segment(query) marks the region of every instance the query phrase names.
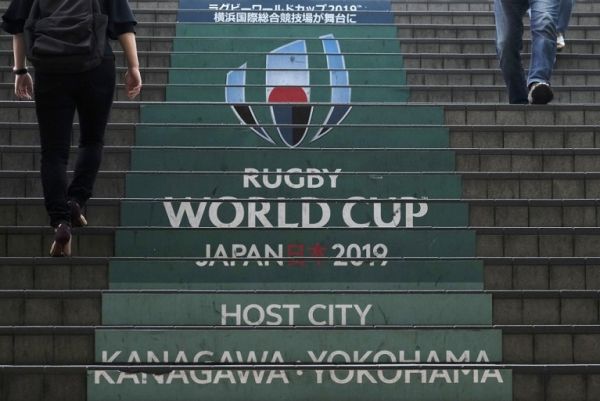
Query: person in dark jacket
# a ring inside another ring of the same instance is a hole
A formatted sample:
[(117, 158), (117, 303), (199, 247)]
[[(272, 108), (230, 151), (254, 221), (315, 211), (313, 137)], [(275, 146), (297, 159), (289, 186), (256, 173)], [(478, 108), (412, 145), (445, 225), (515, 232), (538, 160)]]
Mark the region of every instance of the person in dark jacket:
[[(55, 237), (50, 252), (51, 256), (71, 256), (71, 226), (86, 226), (87, 222), (82, 212), (86, 203), (92, 195), (93, 186), (101, 163), (105, 131), (112, 105), (116, 78), (115, 67), (115, 58), (108, 40), (101, 63), (91, 69), (79, 72), (35, 72), (35, 84), (27, 69), (25, 53), (24, 27), (35, 0), (12, 0), (2, 19), (2, 28), (13, 36), (15, 94), (19, 99), (28, 100), (35, 98), (36, 111), (40, 133), (41, 151), (41, 172), (45, 206), (50, 217), (50, 224), (55, 230)], [(139, 95), (142, 85), (134, 29), (136, 21), (126, 0), (100, 0), (101, 12), (108, 17), (107, 36), (114, 40), (118, 39), (123, 49), (127, 63), (127, 71), (125, 75), (125, 86), (128, 97), (132, 100)], [(68, 184), (67, 167), (75, 110), (78, 114), (80, 129), (79, 149), (72, 180)]]

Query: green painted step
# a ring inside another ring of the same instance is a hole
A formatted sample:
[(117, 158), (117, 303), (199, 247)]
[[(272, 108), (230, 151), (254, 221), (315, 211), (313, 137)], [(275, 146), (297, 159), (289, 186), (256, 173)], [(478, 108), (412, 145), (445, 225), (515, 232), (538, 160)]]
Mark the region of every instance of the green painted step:
[(429, 174), (421, 176), (414, 174), (388, 174), (384, 173), (362, 174), (348, 174), (332, 172), (326, 172), (322, 169), (320, 174), (313, 172), (302, 174), (290, 173), (286, 175), (284, 170), (265, 172), (261, 169), (248, 166), (243, 173), (234, 172), (230, 173), (128, 173), (126, 177), (126, 193), (129, 198), (142, 197), (213, 197), (230, 196), (247, 198), (251, 196), (264, 197), (334, 197), (347, 198), (356, 196), (373, 197), (460, 198), (462, 182), (459, 176), (446, 174)]
[(365, 40), (361, 39), (338, 37), (335, 31), (331, 31), (330, 29), (320, 28), (323, 33), (319, 35), (316, 31), (303, 38), (279, 37), (260, 37), (260, 33), (256, 33), (257, 29), (247, 31), (255, 36), (251, 37), (224, 37), (217, 40), (213, 38), (207, 38), (208, 34), (201, 37), (178, 37), (173, 40), (173, 50), (176, 52), (196, 52), (200, 53), (209, 52), (229, 52), (270, 51), (281, 46), (283, 44), (300, 39), (306, 42), (308, 52), (323, 52), (323, 46), (322, 41), (319, 36), (329, 33), (333, 33), (340, 44), (340, 48), (343, 53), (366, 53), (400, 52), (400, 43), (398, 39), (394, 37)]
[[(459, 229), (437, 230), (429, 229), (409, 230), (338, 229), (302, 230), (280, 229), (275, 228), (258, 230), (204, 229), (133, 229), (119, 228), (116, 233), (116, 256), (131, 257), (213, 257), (252, 257), (259, 260), (270, 255), (274, 257), (308, 257), (312, 253), (320, 257), (342, 257), (355, 258), (361, 257), (374, 258), (373, 265), (387, 264), (383, 257), (467, 257), (475, 254), (475, 235), (473, 231)], [(331, 266), (332, 261), (322, 261), (322, 267)], [(369, 268), (370, 262), (364, 262), (365, 268)], [(286, 261), (286, 265), (295, 265), (290, 261)]]
[[(264, 361), (268, 363), (286, 363), (323, 361), (327, 363), (341, 363), (357, 361), (362, 363), (437, 360), (444, 362), (500, 361), (502, 356), (500, 330), (408, 330), (404, 331), (359, 329), (327, 330), (299, 330), (264, 329), (236, 330), (212, 329), (208, 330), (139, 331), (101, 330), (96, 331), (96, 361), (110, 360), (115, 363), (161, 361), (187, 363), (217, 362)], [(414, 372), (408, 377), (405, 371), (385, 370), (371, 372), (341, 370), (333, 371), (297, 370), (267, 371), (262, 375), (242, 371), (238, 373), (226, 370), (185, 372), (175, 370), (158, 377), (141, 373), (122, 375), (119, 383), (119, 372), (88, 374), (88, 399), (92, 401), (131, 400), (263, 400), (268, 399), (303, 400), (316, 399), (339, 400), (472, 400), (507, 401), (511, 399), (511, 375), (509, 371), (436, 371)]]
[(109, 266), (109, 281), (111, 289), (177, 289), (200, 290), (389, 290), (405, 290), (409, 289), (424, 290), (446, 289), (483, 290), (483, 263), (475, 260), (462, 261), (442, 260), (414, 261), (391, 261), (385, 266), (376, 265), (354, 266), (348, 261), (340, 261), (338, 266), (310, 263), (282, 267), (277, 262), (263, 263), (261, 267), (253, 263), (245, 266), (242, 261), (231, 267), (215, 262), (213, 266), (201, 268), (196, 265), (193, 260), (140, 260), (136, 261), (112, 261)]
[(254, 37), (277, 38), (286, 38), (305, 37), (317, 37), (332, 33), (338, 38), (395, 38), (397, 33), (396, 27), (392, 26), (357, 25), (335, 26), (303, 25), (263, 25), (259, 26), (255, 25), (233, 24), (226, 25), (214, 24), (200, 24), (178, 23), (176, 27), (176, 34), (177, 38), (188, 37)]
[[(169, 84), (225, 84), (228, 68), (220, 68), (216, 69), (197, 70), (191, 69), (183, 70), (169, 69)], [(349, 73), (350, 85), (381, 85), (385, 84), (392, 85), (406, 85), (405, 73), (403, 70), (391, 71), (381, 71), (373, 70), (371, 65), (371, 69), (364, 69), (359, 71), (355, 71), (347, 67)], [(264, 84), (265, 76), (265, 70), (249, 69), (247, 71), (247, 78), (248, 82), (256, 82)], [(316, 67), (311, 65), (310, 68), (312, 74), (317, 74)], [(319, 71), (318, 74), (329, 73), (326, 71)], [(253, 67), (256, 68), (265, 68), (263, 67)], [(322, 75), (317, 76), (322, 77)]]
[(402, 150), (343, 150), (275, 149), (167, 149), (163, 148), (147, 149), (133, 148), (131, 155), (131, 169), (135, 171), (147, 170), (152, 171), (242, 171), (249, 166), (256, 168), (285, 169), (299, 168), (303, 170), (317, 166), (321, 169), (355, 171), (453, 171), (455, 164), (454, 152), (447, 150), (422, 151)]
[[(435, 147), (444, 148), (449, 146), (449, 135), (447, 127), (339, 127), (327, 135), (314, 142), (306, 142), (301, 146), (321, 148), (342, 147), (348, 148), (357, 147), (377, 148), (392, 147)], [(247, 127), (240, 126), (196, 128), (190, 127), (155, 126), (139, 126), (136, 130), (136, 145), (142, 146), (268, 146), (268, 142), (260, 138)], [(238, 125), (239, 121), (232, 124)]]
[[(395, 206), (389, 201), (380, 203), (381, 212), (375, 212), (375, 207), (372, 202), (365, 202), (357, 203), (352, 209), (352, 214), (358, 222), (374, 221), (374, 214), (381, 215), (383, 221), (392, 222), (396, 218), (401, 226), (408, 226), (425, 227), (429, 226), (444, 227), (459, 227), (468, 225), (468, 205), (464, 203), (441, 203), (427, 204), (427, 210), (423, 211), (423, 206), (418, 205), (424, 200), (410, 202), (404, 201)], [(211, 219), (206, 217), (200, 220), (195, 219), (200, 207), (206, 207), (205, 215), (209, 213), (211, 205), (215, 202), (203, 201), (174, 201), (166, 200), (162, 202), (141, 202), (129, 201), (121, 204), (121, 226), (184, 227), (215, 227)], [(331, 214), (328, 225), (337, 227), (346, 225), (346, 221), (342, 218), (344, 203), (340, 202), (328, 202), (327, 206), (323, 205), (318, 206), (313, 202), (288, 202), (286, 206), (287, 216), (298, 221), (301, 217), (302, 210), (310, 210), (313, 221), (318, 219), (324, 209), (329, 210)], [(270, 210), (265, 215), (269, 222), (277, 222), (278, 202), (271, 201), (267, 202), (252, 201), (258, 210), (267, 203)], [(224, 221), (232, 221), (234, 217), (234, 207), (219, 206), (224, 209), (220, 213)], [(220, 201), (224, 204), (232, 202)]]
[[(246, 63), (248, 67), (259, 68), (264, 68), (266, 61), (266, 53), (261, 53), (257, 54), (248, 52), (250, 53), (227, 54), (229, 53), (211, 54), (177, 53), (171, 54), (171, 67), (176, 68), (205, 68), (228, 67), (235, 69)], [(370, 54), (366, 53), (360, 54), (354, 54), (350, 53), (344, 55), (347, 68), (365, 68), (369, 66), (377, 66), (377, 68), (390, 68), (394, 67), (400, 69), (403, 65), (403, 58), (401, 54)], [(327, 66), (326, 56), (321, 49), (321, 53), (309, 53), (309, 62), (312, 67), (323, 68)]]
[(245, 326), (292, 326), (296, 325), (319, 326), (344, 325), (459, 325), (492, 325), (491, 295), (435, 294), (225, 294), (105, 294), (102, 299), (102, 324), (107, 325), (195, 325), (218, 326), (228, 325)]
[[(400, 362), (398, 356), (399, 351), (405, 351), (406, 357), (405, 361), (418, 359), (414, 351), (419, 350), (424, 364), (431, 351), (436, 351), (441, 363), (452, 362), (446, 359), (447, 351), (451, 351), (459, 359), (467, 350), (469, 357), (464, 363), (475, 362), (481, 351), (485, 352), (489, 362), (500, 362), (502, 358), (502, 334), (500, 330), (487, 329), (471, 330), (460, 329), (418, 330), (383, 330), (375, 328), (346, 328), (338, 330), (320, 329), (293, 330), (273, 328), (251, 328), (243, 329), (211, 328), (192, 330), (135, 330), (97, 329), (95, 335), (96, 362), (102, 362), (102, 350), (114, 355), (115, 351), (123, 351), (115, 358), (110, 358), (113, 363), (128, 362), (130, 352), (137, 351), (143, 359), (149, 351), (160, 352), (162, 360), (162, 351), (169, 351), (168, 362), (174, 362), (178, 352), (183, 351), (193, 356), (197, 351), (210, 350), (216, 353), (232, 350), (243, 352), (281, 351), (284, 362), (316, 363), (306, 351), (312, 350), (319, 354), (323, 351), (330, 352), (334, 350), (361, 351), (389, 350), (396, 354), (396, 362)], [(380, 363), (395, 362), (388, 358), (382, 357)], [(343, 362), (340, 358), (329, 362)], [(365, 360), (365, 363), (373, 363), (373, 360)], [(205, 358), (202, 362), (208, 362)]]
[[(213, 102), (224, 102), (224, 78), (221, 86), (216, 87), (196, 86), (167, 86), (166, 91), (166, 101), (183, 101), (192, 102), (196, 101)], [(384, 99), (394, 102), (407, 102), (410, 92), (406, 87), (378, 87), (366, 88), (354, 87), (352, 90), (352, 102), (376, 102)], [(331, 87), (313, 87), (311, 90), (311, 100), (315, 101), (326, 102), (331, 99)], [(247, 95), (258, 92), (257, 97), (261, 92), (264, 98), (265, 87), (247, 87)], [(264, 85), (264, 78), (262, 83), (257, 83), (254, 85)]]
[(414, 371), (362, 370), (354, 371), (342, 370), (332, 371), (296, 370), (286, 371), (224, 370), (176, 371), (159, 377), (141, 373), (127, 374), (109, 370), (101, 372), (88, 372), (87, 387), (87, 401), (195, 401), (199, 400), (214, 401), (264, 401), (275, 400), (298, 401), (323, 400), (334, 401), (450, 401), (463, 400), (492, 401), (512, 401), (512, 375), (510, 370), (430, 370)]
[[(381, 105), (376, 107), (372, 106), (354, 105), (342, 124), (420, 124), (439, 125), (444, 124), (443, 109), (439, 107), (419, 105)], [(185, 104), (149, 104), (141, 106), (141, 121), (145, 123), (197, 123), (208, 124), (239, 123), (229, 105)], [(253, 109), (259, 122), (268, 124), (272, 124), (270, 113), (270, 106), (262, 105), (252, 105)], [(323, 122), (330, 109), (330, 105), (314, 105), (313, 110), (312, 124), (319, 124)], [(336, 127), (329, 135), (341, 135), (343, 131)], [(264, 101), (264, 91), (262, 91), (262, 100), (246, 100), (250, 101)]]

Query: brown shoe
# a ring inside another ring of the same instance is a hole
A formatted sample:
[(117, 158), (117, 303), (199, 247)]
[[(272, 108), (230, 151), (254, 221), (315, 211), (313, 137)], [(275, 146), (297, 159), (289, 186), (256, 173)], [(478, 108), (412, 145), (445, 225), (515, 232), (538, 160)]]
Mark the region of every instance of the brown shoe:
[(67, 204), (70, 210), (71, 216), (71, 224), (75, 227), (83, 227), (87, 226), (88, 222), (83, 214), (80, 206), (78, 202), (74, 200), (69, 200)]
[(71, 256), (71, 226), (67, 223), (60, 223), (55, 230), (54, 242), (52, 244), (50, 251), (50, 256), (55, 257), (60, 257)]

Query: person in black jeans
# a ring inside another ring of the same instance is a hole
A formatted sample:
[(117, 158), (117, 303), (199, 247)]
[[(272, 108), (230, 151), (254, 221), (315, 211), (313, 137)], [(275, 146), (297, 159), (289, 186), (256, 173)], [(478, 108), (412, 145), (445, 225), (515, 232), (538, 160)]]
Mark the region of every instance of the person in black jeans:
[[(33, 87), (33, 81), (27, 70), (25, 62), (25, 43), (23, 37), (24, 24), (33, 5), (33, 0), (13, 0), (2, 18), (2, 28), (13, 35), (15, 93), (18, 98), (30, 100), (34, 94), (41, 142), (41, 173), (45, 204), (55, 236), (50, 252), (51, 256), (70, 256), (71, 226), (84, 226), (88, 224), (81, 210), (92, 195), (94, 183), (101, 163), (105, 131), (112, 105), (115, 85), (115, 57), (107, 41), (104, 58), (101, 64), (87, 71), (75, 73), (35, 73), (35, 91)], [(126, 0), (100, 0), (102, 11), (109, 19), (107, 36), (112, 39), (118, 39), (124, 51), (128, 66), (124, 81), (128, 97), (133, 100), (140, 92), (142, 86), (134, 30), (136, 22)], [(75, 110), (79, 115), (80, 131), (79, 150), (72, 182), (68, 184), (67, 169)]]

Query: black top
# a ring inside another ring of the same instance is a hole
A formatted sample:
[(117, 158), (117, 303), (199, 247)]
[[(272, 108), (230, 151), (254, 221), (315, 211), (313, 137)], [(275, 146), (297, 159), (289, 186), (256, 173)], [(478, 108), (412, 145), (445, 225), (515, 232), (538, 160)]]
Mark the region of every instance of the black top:
[[(134, 27), (137, 23), (129, 6), (127, 0), (99, 0), (102, 12), (108, 16), (108, 23), (107, 36), (111, 39), (116, 40), (120, 34), (130, 32), (135, 32)], [(18, 34), (23, 32), (25, 23), (30, 13), (34, 0), (12, 0), (6, 12), (2, 17), (2, 29), (11, 34)], [(112, 55), (112, 51), (107, 41), (106, 55)]]

